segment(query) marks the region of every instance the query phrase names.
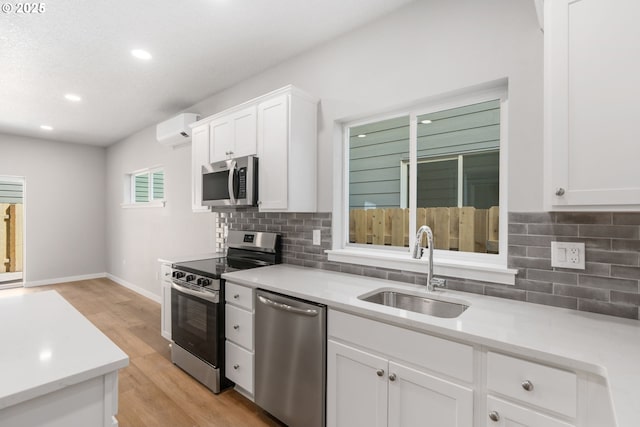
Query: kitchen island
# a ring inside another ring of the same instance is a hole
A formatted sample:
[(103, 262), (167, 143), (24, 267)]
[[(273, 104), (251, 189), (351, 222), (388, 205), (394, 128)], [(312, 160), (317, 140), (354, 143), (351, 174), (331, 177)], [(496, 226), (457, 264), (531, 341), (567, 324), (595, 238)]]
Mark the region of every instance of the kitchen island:
[(128, 356), (70, 304), (55, 291), (0, 297), (0, 336), (3, 340), (0, 356), (0, 426), (42, 426), (51, 427), (74, 426), (117, 426), (118, 388), (118, 370), (127, 366), (129, 362)]

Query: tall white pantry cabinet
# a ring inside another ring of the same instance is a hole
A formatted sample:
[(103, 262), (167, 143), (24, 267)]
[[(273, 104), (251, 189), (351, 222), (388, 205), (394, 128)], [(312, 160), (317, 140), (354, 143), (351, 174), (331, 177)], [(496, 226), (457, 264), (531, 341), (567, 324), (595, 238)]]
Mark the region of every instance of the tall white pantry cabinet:
[(637, 21), (640, 14), (640, 3), (636, 0), (544, 0), (545, 102), (545, 206), (549, 210), (640, 210), (640, 140), (636, 126), (640, 111), (640, 83), (640, 26)]

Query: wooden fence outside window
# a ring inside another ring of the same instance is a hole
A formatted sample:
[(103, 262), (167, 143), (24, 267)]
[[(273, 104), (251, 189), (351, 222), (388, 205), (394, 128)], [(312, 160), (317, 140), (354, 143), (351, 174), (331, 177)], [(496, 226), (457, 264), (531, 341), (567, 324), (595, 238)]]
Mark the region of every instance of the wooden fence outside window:
[(23, 267), (23, 231), (23, 204), (0, 204), (0, 219), (2, 219), (0, 234), (0, 273), (13, 272), (21, 272)]
[[(477, 209), (473, 207), (449, 208), (444, 207), (432, 208), (418, 208), (416, 213), (417, 217), (417, 226), (426, 225), (431, 226), (434, 236), (434, 248), (438, 249), (485, 253), (498, 253), (499, 243), (499, 207), (495, 206), (488, 209)], [(353, 243), (409, 247), (409, 208), (380, 208), (378, 209), (350, 209), (349, 241)], [(422, 245), (426, 246), (426, 239)]]

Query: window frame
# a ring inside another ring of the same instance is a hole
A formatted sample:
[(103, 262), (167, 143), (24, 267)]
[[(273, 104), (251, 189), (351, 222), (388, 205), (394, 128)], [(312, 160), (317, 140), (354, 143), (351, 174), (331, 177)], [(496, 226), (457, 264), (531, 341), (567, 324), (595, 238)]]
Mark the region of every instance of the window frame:
[[(501, 225), (499, 231), (499, 254), (491, 254), (462, 252), (434, 249), (434, 265), (435, 273), (440, 275), (481, 280), (511, 285), (515, 283), (516, 270), (507, 268), (508, 234), (508, 199), (508, 90), (506, 78), (496, 81), (459, 91), (430, 98), (389, 112), (369, 115), (361, 118), (341, 121), (336, 129), (333, 160), (335, 165), (334, 184), (332, 234), (332, 249), (327, 251), (329, 261), (333, 261), (427, 273), (429, 263), (425, 258), (418, 260), (411, 258), (410, 249), (415, 241), (415, 233), (409, 233), (409, 248), (349, 243), (348, 237), (349, 203), (349, 128), (380, 121), (408, 115), (410, 119), (409, 152), (409, 164), (417, 164), (417, 118), (422, 115), (492, 100), (499, 100), (500, 108), (500, 177), (499, 212)], [(409, 195), (409, 207), (412, 213), (409, 217), (409, 230), (417, 230), (415, 210), (417, 202), (417, 193), (412, 191)], [(417, 167), (409, 168), (409, 182), (417, 182)]]
[[(122, 208), (143, 208), (164, 207), (166, 203), (166, 191), (163, 187), (163, 197), (160, 199), (154, 199), (153, 178), (153, 173), (163, 172), (163, 182), (165, 181), (166, 175), (163, 167), (159, 165), (152, 167), (136, 170), (125, 175), (124, 182), (124, 201), (121, 205)], [(150, 199), (144, 202), (140, 202), (136, 201), (136, 177), (147, 173), (149, 176), (148, 190)]]

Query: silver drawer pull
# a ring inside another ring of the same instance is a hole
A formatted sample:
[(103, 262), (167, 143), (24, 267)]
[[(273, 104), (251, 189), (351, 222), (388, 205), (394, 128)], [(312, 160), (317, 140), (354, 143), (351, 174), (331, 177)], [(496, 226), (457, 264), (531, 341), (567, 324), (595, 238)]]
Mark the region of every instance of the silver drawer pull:
[(492, 421), (496, 422), (500, 420), (500, 417), (498, 412), (496, 411), (492, 411), (489, 413), (489, 417)]
[(393, 373), (389, 375), (389, 380), (391, 381), (395, 381), (396, 379), (396, 374)]
[(238, 330), (239, 328), (239, 324), (238, 326), (237, 324), (233, 326), (234, 331), (235, 330)]
[(522, 388), (527, 391), (532, 391), (534, 387), (531, 381), (527, 380), (526, 380), (521, 383)]
[(384, 374), (384, 370), (382, 369), (380, 369), (376, 371), (377, 376), (382, 377)]
[(238, 370), (239, 369), (239, 365), (238, 364), (234, 364), (233, 367), (234, 370)]
[(238, 294), (236, 294), (232, 297), (235, 299), (239, 299), (240, 295)]

